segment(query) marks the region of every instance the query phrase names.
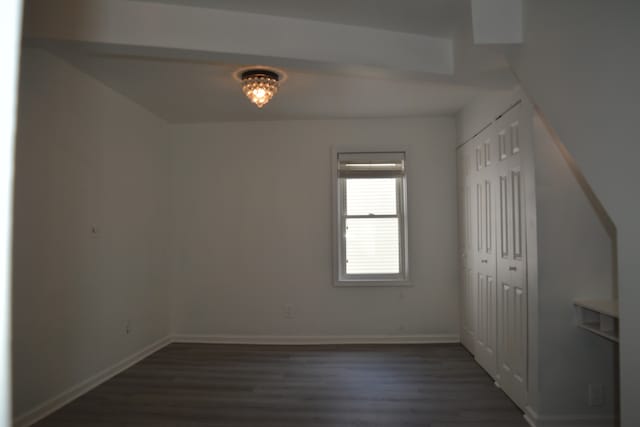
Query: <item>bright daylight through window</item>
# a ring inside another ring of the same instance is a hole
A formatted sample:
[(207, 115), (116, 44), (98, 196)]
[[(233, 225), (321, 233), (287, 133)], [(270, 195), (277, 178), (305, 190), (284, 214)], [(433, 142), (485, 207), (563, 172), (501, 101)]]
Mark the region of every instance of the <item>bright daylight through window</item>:
[(337, 161), (337, 167), (339, 241), (338, 282), (385, 282), (397, 282), (406, 280), (407, 266), (405, 242), (406, 238), (405, 198), (405, 162), (404, 153), (339, 153)]

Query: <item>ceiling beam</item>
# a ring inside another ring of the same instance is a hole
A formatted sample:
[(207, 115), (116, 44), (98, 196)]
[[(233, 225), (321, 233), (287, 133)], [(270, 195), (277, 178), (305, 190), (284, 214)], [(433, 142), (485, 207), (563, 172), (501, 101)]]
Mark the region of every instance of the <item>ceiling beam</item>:
[(237, 55), (244, 58), (256, 57), (262, 60), (303, 61), (330, 64), (338, 66), (372, 67), (409, 72), (427, 73), (445, 76), (452, 75), (454, 71), (453, 41), (449, 39), (323, 22), (167, 4), (120, 0), (31, 0), (25, 9), (24, 34), (26, 40), (63, 41), (126, 48), (162, 50), (193, 52), (199, 55)]

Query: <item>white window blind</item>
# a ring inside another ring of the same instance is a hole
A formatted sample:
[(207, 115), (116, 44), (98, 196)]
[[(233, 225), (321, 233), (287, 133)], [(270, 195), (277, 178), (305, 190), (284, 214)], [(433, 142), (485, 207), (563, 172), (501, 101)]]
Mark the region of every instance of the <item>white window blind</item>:
[(398, 227), (398, 220), (394, 218), (346, 218), (346, 275), (359, 274), (400, 274), (400, 261)]
[(341, 237), (340, 256), (340, 280), (402, 280), (406, 277), (404, 198), (404, 153), (339, 153), (338, 158), (339, 216)]

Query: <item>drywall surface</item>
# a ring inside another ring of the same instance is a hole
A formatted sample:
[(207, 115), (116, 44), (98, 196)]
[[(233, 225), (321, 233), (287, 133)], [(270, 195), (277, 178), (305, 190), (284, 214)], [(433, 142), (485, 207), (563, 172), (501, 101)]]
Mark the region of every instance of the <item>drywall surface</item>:
[(640, 156), (640, 145), (638, 141), (638, 100), (640, 96), (640, 27), (636, 24), (640, 18), (640, 2), (629, 0), (605, 2), (594, 0), (528, 0), (525, 5), (525, 43), (511, 52), (510, 62), (524, 89), (538, 106), (574, 159), (616, 225), (618, 238), (618, 290), (621, 314), (620, 362), (622, 426), (640, 426), (640, 411), (637, 404), (640, 394), (640, 317), (640, 274), (638, 268), (638, 255), (640, 251), (640, 199), (637, 188), (640, 176), (637, 160)]
[[(173, 254), (173, 329), (177, 335), (333, 337), (400, 336), (458, 336), (458, 292), (456, 268), (456, 217), (455, 126), (452, 118), (254, 122), (171, 126), (172, 196), (175, 213), (172, 242)], [(346, 145), (364, 150), (379, 147), (408, 147), (407, 169), (410, 273), (413, 287), (337, 288), (333, 286), (332, 261), (332, 146)]]
[[(537, 204), (538, 256), (538, 345), (539, 381), (537, 413), (542, 417), (608, 415), (612, 421), (617, 410), (616, 387), (617, 370), (616, 363), (616, 344), (589, 332), (576, 328), (573, 300), (577, 298), (612, 298), (613, 280), (613, 241), (607, 229), (539, 118), (533, 121)], [(604, 386), (604, 404), (591, 407), (588, 400), (588, 384)]]
[(167, 335), (168, 326), (166, 250), (167, 180), (167, 145), (163, 123), (131, 102), (48, 53), (28, 48), (23, 50), (22, 57), (16, 172), (13, 309), (14, 405), (15, 415), (19, 416)]

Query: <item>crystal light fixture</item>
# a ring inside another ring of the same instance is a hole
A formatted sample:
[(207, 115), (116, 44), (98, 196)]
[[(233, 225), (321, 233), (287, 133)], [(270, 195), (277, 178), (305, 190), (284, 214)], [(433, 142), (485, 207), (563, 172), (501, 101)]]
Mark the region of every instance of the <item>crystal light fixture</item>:
[(243, 92), (249, 99), (253, 103), (259, 108), (261, 108), (270, 101), (273, 96), (278, 92), (280, 76), (276, 72), (264, 69), (250, 69), (243, 72), (240, 77), (242, 82), (242, 88)]

